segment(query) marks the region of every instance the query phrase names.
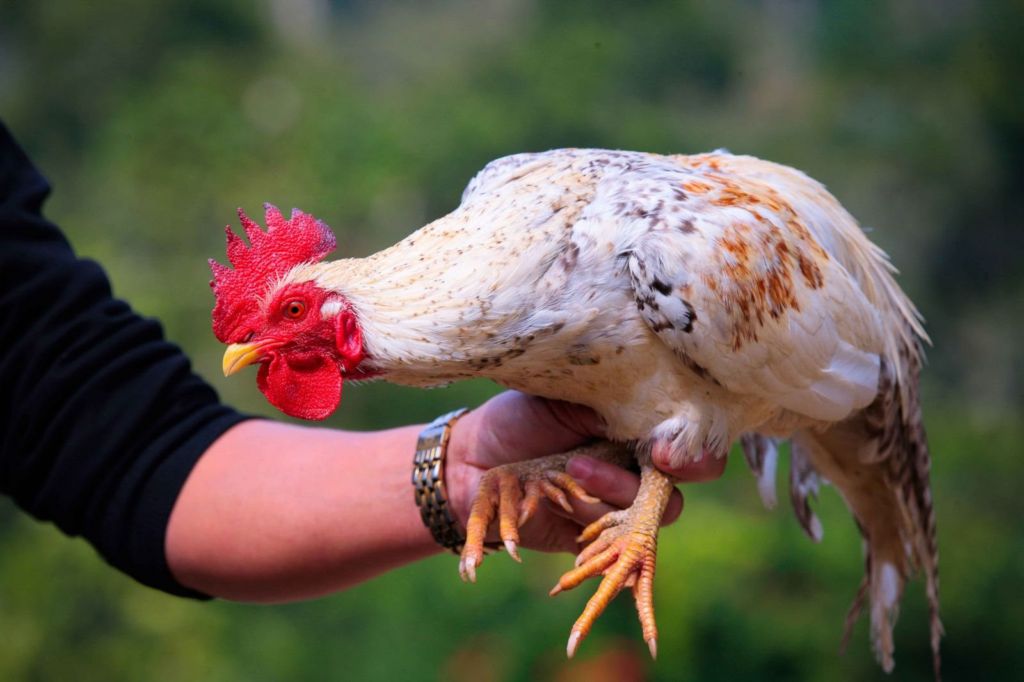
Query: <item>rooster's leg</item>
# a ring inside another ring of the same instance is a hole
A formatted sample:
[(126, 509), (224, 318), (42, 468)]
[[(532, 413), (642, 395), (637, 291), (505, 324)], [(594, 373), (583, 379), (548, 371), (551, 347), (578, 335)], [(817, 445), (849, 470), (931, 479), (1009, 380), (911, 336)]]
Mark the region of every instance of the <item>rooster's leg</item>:
[(548, 498), (571, 513), (569, 496), (591, 503), (598, 503), (598, 499), (589, 495), (565, 471), (566, 464), (574, 455), (585, 455), (622, 465), (632, 461), (632, 456), (627, 446), (607, 441), (600, 441), (560, 454), (497, 467), (487, 472), (482, 480), (467, 523), (467, 536), (462, 553), (459, 568), (463, 580), (475, 581), (476, 571), (484, 556), (484, 543), (488, 528), (497, 514), (499, 522), (500, 536), (510, 555), (518, 561), (519, 529), (535, 512), (542, 498)]
[(552, 596), (577, 586), (591, 576), (605, 575), (599, 587), (572, 628), (567, 649), (568, 656), (572, 657), (581, 641), (587, 636), (593, 624), (614, 597), (625, 587), (631, 587), (641, 622), (644, 640), (648, 643), (652, 657), (656, 657), (657, 632), (653, 607), (653, 583), (659, 526), (674, 485), (673, 481), (649, 464), (642, 465), (641, 486), (633, 505), (629, 509), (608, 514), (586, 528), (579, 538), (580, 542), (594, 541), (578, 555), (575, 569), (565, 574), (551, 592)]

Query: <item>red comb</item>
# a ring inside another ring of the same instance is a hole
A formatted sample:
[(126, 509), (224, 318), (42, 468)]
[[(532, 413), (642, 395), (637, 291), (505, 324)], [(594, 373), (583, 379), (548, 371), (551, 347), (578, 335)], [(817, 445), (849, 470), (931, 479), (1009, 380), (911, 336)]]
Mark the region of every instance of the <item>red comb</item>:
[(251, 246), (249, 246), (227, 226), (227, 255), (233, 269), (209, 259), (214, 278), (210, 283), (217, 298), (213, 316), (214, 333), (221, 342), (229, 343), (228, 337), (246, 317), (258, 309), (258, 299), (271, 283), (288, 272), (298, 264), (319, 261), (336, 248), (336, 239), (327, 224), (294, 208), (290, 220), (286, 221), (276, 206), (264, 204), (267, 229), (266, 233), (239, 208), (238, 215)]

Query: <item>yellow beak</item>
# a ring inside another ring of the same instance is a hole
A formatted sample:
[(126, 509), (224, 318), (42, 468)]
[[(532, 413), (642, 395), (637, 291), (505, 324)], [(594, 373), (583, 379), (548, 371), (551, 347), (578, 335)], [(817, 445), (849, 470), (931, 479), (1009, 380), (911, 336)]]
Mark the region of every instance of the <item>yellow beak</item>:
[(266, 342), (254, 344), (233, 344), (229, 345), (225, 352), (223, 359), (223, 370), (225, 377), (232, 375), (247, 366), (257, 362), (263, 357), (268, 344)]

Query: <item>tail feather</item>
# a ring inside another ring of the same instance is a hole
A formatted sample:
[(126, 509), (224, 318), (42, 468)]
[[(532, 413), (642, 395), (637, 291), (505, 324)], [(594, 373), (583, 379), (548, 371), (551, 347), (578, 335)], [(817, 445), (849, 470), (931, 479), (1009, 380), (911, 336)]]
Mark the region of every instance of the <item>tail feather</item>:
[(940, 641), (944, 633), (940, 618), (937, 532), (935, 514), (930, 485), (931, 457), (923, 421), (918, 388), (922, 353), (920, 348), (911, 348), (901, 344), (899, 362), (905, 367), (910, 383), (909, 391), (901, 391), (903, 446), (906, 455), (896, 468), (906, 471), (900, 478), (903, 504), (910, 517), (910, 525), (918, 531), (912, 535), (915, 544), (912, 553), (916, 566), (923, 572), (926, 582), (926, 595), (929, 603), (930, 641), (933, 653), (933, 662), (936, 678), (939, 679), (941, 670)]
[(869, 542), (865, 541), (866, 570), (864, 578), (847, 615), (841, 646), (841, 650), (845, 651), (852, 629), (862, 610), (865, 598), (870, 599), (870, 627), (872, 647), (879, 662), (887, 674), (893, 670), (895, 645), (893, 635), (893, 629), (897, 620), (906, 581), (909, 577), (905, 567), (886, 561), (879, 561), (873, 557)]
[(813, 466), (810, 455), (796, 438), (791, 444), (790, 457), (790, 497), (795, 515), (803, 530), (814, 543), (820, 543), (823, 537), (823, 527), (821, 522), (810, 506), (809, 499), (817, 499), (822, 483), (827, 483)]
[(764, 506), (768, 509), (773, 509), (777, 502), (775, 487), (776, 472), (778, 457), (778, 440), (752, 432), (742, 434), (740, 440), (744, 455), (750, 469), (758, 481), (758, 489)]
[[(903, 366), (899, 376), (911, 386), (899, 386), (892, 364), (882, 359), (878, 398), (864, 410), (819, 432), (804, 430), (793, 435), (792, 466), (800, 470), (791, 475), (791, 481), (814, 480), (806, 470), (826, 478), (838, 489), (854, 516), (864, 538), (865, 576), (846, 618), (843, 646), (844, 650), (852, 627), (866, 605), (870, 608), (871, 640), (878, 660), (887, 672), (893, 669), (893, 630), (906, 582), (917, 569), (923, 573), (930, 614), (930, 635), (936, 679), (940, 673), (940, 642), (943, 632), (939, 612), (939, 584), (935, 518), (929, 483), (930, 459), (916, 384), (920, 370), (919, 352), (902, 346), (897, 362)], [(794, 505), (801, 523), (807, 528), (805, 517), (809, 511), (804, 494), (800, 505)]]
[[(860, 616), (870, 583), (869, 579), (870, 567), (866, 567), (865, 571), (865, 575), (860, 584), (856, 593), (853, 601), (847, 612), (844, 622), (844, 630), (840, 646), (840, 654), (845, 656), (853, 628)], [(865, 556), (868, 552), (865, 548)]]

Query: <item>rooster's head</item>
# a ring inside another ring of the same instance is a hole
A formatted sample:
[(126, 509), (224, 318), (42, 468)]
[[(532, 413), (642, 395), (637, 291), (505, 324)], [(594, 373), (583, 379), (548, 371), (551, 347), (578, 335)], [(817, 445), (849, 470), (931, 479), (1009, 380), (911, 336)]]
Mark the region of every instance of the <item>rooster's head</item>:
[(307, 271), (335, 248), (337, 240), (327, 225), (296, 209), (287, 222), (277, 208), (265, 203), (266, 233), (239, 208), (239, 215), (249, 246), (227, 226), (227, 255), (233, 269), (210, 259), (214, 277), (211, 284), (217, 298), (213, 315), (213, 331), (219, 340), (228, 345), (223, 366), (226, 377), (251, 364), (261, 363), (256, 383), (271, 403), (285, 413), (299, 418), (321, 420), (333, 412), (340, 402), (343, 375), (360, 376), (356, 369), (365, 356), (359, 323), (347, 301), (338, 293), (319, 287)]

